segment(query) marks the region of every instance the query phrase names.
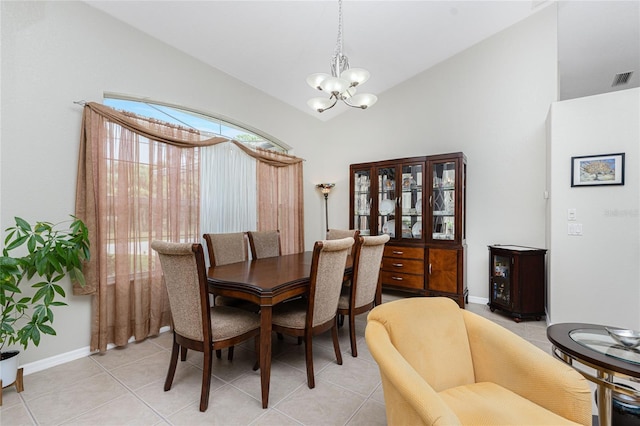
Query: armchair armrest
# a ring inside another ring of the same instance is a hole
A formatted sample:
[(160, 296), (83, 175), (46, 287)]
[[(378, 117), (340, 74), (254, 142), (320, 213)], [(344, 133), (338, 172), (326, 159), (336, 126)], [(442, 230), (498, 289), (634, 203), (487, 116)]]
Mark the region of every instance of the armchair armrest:
[(379, 366), (385, 397), (388, 424), (399, 425), (415, 425), (419, 424), (434, 425), (459, 425), (460, 421), (435, 391), (409, 364), (393, 345), (383, 324), (377, 321), (369, 319), (365, 332), (366, 341), (370, 351)]
[(476, 382), (492, 382), (512, 391), (561, 416), (580, 424), (591, 425), (591, 392), (587, 381), (571, 367), (554, 358), (532, 344), (494, 323), (470, 312), (464, 310), (463, 317), (466, 325), (474, 368)]

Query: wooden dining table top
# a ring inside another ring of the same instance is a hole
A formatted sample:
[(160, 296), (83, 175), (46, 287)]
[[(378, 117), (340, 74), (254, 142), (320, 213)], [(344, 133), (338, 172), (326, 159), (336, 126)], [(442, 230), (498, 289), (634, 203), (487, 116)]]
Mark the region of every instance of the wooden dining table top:
[[(209, 268), (208, 273), (209, 284), (216, 290), (234, 290), (260, 297), (277, 295), (281, 292), (293, 289), (300, 286), (308, 286), (310, 276), (313, 252), (308, 251), (300, 253), (291, 254), (240, 262)], [(345, 267), (345, 273), (351, 273), (352, 259), (348, 256)]]

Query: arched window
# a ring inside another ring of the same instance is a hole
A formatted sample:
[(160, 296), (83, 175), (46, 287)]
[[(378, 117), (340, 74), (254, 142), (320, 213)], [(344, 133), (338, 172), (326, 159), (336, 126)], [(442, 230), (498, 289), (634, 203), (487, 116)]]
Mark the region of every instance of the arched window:
[(132, 112), (140, 116), (161, 120), (165, 122), (198, 130), (202, 134), (210, 137), (221, 136), (236, 140), (252, 148), (260, 148), (283, 153), (287, 153), (292, 148), (274, 138), (248, 126), (228, 119), (213, 116), (186, 108), (154, 101), (135, 99), (113, 94), (105, 94), (103, 104), (115, 109)]

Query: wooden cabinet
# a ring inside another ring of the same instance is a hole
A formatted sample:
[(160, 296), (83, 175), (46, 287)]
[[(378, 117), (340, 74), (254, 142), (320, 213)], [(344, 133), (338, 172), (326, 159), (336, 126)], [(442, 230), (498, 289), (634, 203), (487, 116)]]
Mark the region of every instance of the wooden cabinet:
[(453, 297), (462, 308), (467, 297), (464, 271), (465, 251), (465, 207), (466, 157), (461, 153), (441, 155), (418, 157), (354, 164), (350, 166), (351, 191), (350, 204), (350, 228), (359, 229), (361, 235), (379, 235), (385, 233), (392, 237), (386, 246), (382, 266), (382, 283), (384, 287), (420, 293), (424, 295)]
[(539, 321), (545, 314), (545, 258), (546, 250), (537, 248), (511, 245), (493, 245), (488, 247), (490, 252), (489, 263), (489, 306), (491, 311), (498, 309), (510, 314), (518, 322), (525, 318), (534, 318)]

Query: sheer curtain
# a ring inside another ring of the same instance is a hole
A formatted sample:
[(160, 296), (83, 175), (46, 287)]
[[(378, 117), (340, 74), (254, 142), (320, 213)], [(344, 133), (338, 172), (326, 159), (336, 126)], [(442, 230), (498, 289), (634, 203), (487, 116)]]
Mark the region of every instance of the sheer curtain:
[(246, 154), (235, 145), (229, 142), (206, 147), (201, 149), (201, 213), (200, 222), (202, 233), (244, 232), (250, 230), (255, 230), (257, 218), (256, 203), (256, 160)]
[[(254, 229), (256, 221), (256, 204), (261, 205), (256, 190), (278, 197), (277, 211), (258, 207), (257, 222), (262, 223), (260, 217), (274, 218), (288, 232), (282, 246), (299, 251), (304, 247), (302, 227), (302, 160), (292, 156), (252, 150), (236, 141), (220, 138), (203, 139), (199, 132), (121, 112), (94, 102), (85, 105), (80, 139), (76, 201), (76, 216), (84, 221), (88, 228), (91, 245), (91, 259), (83, 268), (87, 285), (74, 285), (74, 295), (92, 295), (92, 322), (91, 350), (106, 351), (108, 343), (124, 346), (132, 336), (138, 341), (158, 333), (161, 326), (170, 325), (170, 313), (159, 261), (148, 245), (155, 239), (174, 241), (200, 241), (200, 182), (207, 184), (207, 192), (228, 197), (238, 190), (236, 203), (246, 196), (245, 204), (233, 204), (233, 213), (224, 216), (219, 209), (229, 205), (229, 199), (209, 201), (203, 218), (213, 231), (231, 232), (232, 220), (236, 220), (240, 230)], [(208, 152), (201, 158), (203, 146), (217, 145), (211, 152), (222, 151), (221, 159), (232, 160), (232, 164), (220, 163)], [(211, 169), (206, 175), (200, 176), (201, 160)], [(285, 179), (296, 179), (290, 183), (284, 183)], [(282, 211), (293, 207), (293, 212)]]

